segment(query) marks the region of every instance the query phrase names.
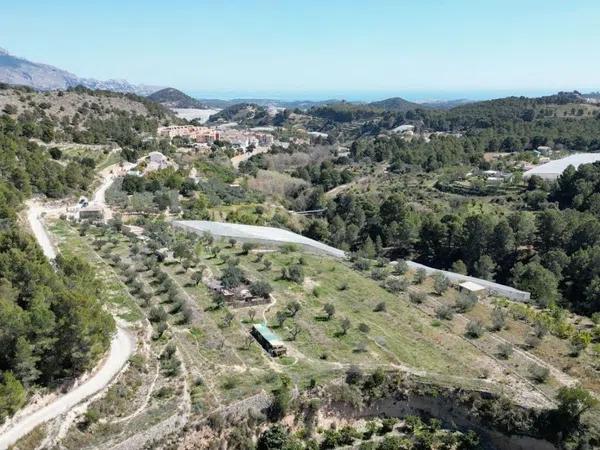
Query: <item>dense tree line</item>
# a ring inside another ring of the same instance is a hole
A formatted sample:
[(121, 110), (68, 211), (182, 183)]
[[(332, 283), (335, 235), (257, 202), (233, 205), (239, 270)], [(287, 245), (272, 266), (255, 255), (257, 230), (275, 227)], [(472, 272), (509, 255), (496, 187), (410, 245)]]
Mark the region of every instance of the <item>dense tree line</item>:
[(74, 377), (91, 368), (109, 346), (114, 327), (112, 317), (102, 309), (100, 288), (90, 266), (75, 258), (57, 257), (55, 272), (31, 237), (17, 230), (16, 217), (23, 200), (32, 194), (42, 194), (56, 198), (71, 192), (85, 189), (93, 178), (90, 165), (73, 162), (64, 167), (52, 159), (48, 150), (27, 140), (23, 135), (23, 124), (3, 115), (0, 119), (0, 350), (0, 423), (7, 416), (13, 414), (25, 401), (28, 388), (35, 385), (45, 386)]
[[(26, 139), (23, 123), (14, 120), (3, 114), (0, 118), (0, 183), (4, 182), (4, 187), (0, 191), (8, 192), (13, 189), (16, 198), (33, 194), (42, 194), (54, 198), (59, 198), (74, 190), (86, 190), (93, 177), (93, 165), (86, 160), (70, 161), (64, 166), (53, 160), (49, 151)], [(16, 206), (15, 202), (11, 201), (1, 207), (5, 208), (9, 205)], [(11, 215), (8, 211), (4, 215)]]
[(369, 195), (341, 194), (328, 204), (325, 219), (314, 219), (304, 232), (311, 237), (326, 241), (337, 247), (358, 252), (366, 257), (373, 258), (386, 252), (390, 256), (415, 258), (431, 266), (466, 273), (483, 278), (511, 284), (531, 292), (534, 299), (542, 305), (565, 302), (578, 311), (589, 314), (600, 311), (600, 222), (598, 202), (600, 198), (600, 164), (582, 166), (578, 171), (568, 169), (550, 192), (539, 191), (553, 203), (545, 200), (536, 211), (515, 210), (507, 214), (504, 209), (495, 214), (472, 213), (464, 209), (421, 212), (411, 205), (403, 193), (384, 194), (379, 197)]
[(315, 185), (322, 186), (325, 191), (329, 190), (339, 185), (347, 183), (351, 181), (353, 177), (352, 172), (347, 168), (336, 168), (332, 161), (325, 161), (318, 165), (312, 164), (299, 168), (294, 171), (293, 176), (304, 179)]

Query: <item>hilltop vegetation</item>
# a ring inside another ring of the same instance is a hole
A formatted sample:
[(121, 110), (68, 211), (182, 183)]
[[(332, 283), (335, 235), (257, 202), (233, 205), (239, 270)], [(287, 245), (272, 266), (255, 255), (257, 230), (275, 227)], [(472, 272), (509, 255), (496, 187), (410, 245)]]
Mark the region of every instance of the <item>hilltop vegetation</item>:
[(250, 103), (238, 103), (224, 108), (219, 112), (211, 116), (210, 117), (209, 121), (213, 123), (222, 122), (236, 122), (242, 125), (251, 127), (256, 126), (265, 126), (271, 124), (270, 117), (265, 107), (260, 106)]
[(147, 98), (152, 101), (160, 104), (166, 107), (171, 108), (205, 108), (205, 105), (201, 102), (174, 88), (165, 88), (149, 95)]
[(143, 139), (155, 133), (158, 125), (171, 120), (175, 120), (169, 111), (161, 106), (144, 98), (131, 94), (120, 94), (107, 91), (94, 91), (79, 87), (65, 91), (37, 92), (27, 88), (11, 87), (4, 85), (0, 87), (0, 110), (3, 114), (18, 120), (22, 128), (24, 137), (40, 139), (45, 142), (60, 141), (87, 144), (98, 144), (112, 141), (121, 146), (140, 145)]

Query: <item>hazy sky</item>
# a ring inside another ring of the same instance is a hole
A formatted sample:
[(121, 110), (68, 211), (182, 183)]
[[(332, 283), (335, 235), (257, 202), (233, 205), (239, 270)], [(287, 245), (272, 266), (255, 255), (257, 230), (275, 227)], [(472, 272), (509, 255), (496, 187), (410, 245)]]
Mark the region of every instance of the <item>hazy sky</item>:
[(569, 89), (600, 89), (600, 0), (389, 0), (300, 0), (296, 1), (176, 0), (163, 1), (145, 0), (58, 0), (18, 1), (2, 0), (0, 11), (0, 46), (17, 55), (58, 66), (81, 76), (99, 78), (125, 78), (133, 82), (173, 86), (191, 92), (208, 93), (231, 92), (253, 94), (263, 92), (341, 93), (346, 92), (420, 92), (535, 91)]

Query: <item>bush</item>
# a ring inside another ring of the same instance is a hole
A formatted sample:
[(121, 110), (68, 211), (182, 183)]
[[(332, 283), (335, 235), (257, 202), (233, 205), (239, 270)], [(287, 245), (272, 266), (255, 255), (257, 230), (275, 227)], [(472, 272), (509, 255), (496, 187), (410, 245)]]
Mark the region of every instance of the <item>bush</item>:
[(424, 302), (426, 298), (426, 294), (422, 292), (410, 292), (409, 295), (409, 299), (412, 303), (419, 304), (423, 303)]
[(260, 280), (251, 284), (249, 289), (252, 295), (257, 297), (268, 298), (272, 291), (272, 287), (269, 283), (265, 281)]
[(394, 277), (390, 277), (386, 279), (385, 288), (392, 293), (396, 293), (401, 292), (406, 290), (408, 286), (407, 280), (403, 278)]
[(385, 278), (386, 274), (386, 273), (385, 269), (380, 268), (376, 268), (371, 271), (371, 278), (377, 281), (383, 280)]
[(256, 244), (248, 242), (244, 242), (242, 246), (242, 254), (247, 255), (254, 249), (256, 248)]
[(473, 295), (461, 294), (457, 299), (454, 306), (456, 311), (460, 313), (464, 313), (470, 311), (474, 307), (478, 300), (476, 296)]
[(368, 333), (370, 331), (370, 327), (367, 324), (363, 323), (359, 323), (358, 328), (358, 330), (364, 333)]
[(291, 281), (298, 283), (302, 283), (304, 280), (304, 274), (303, 269), (301, 265), (295, 264), (286, 269), (285, 266), (282, 270), (282, 277), (284, 280)]
[(478, 338), (482, 336), (484, 332), (484, 328), (482, 323), (480, 321), (476, 320), (472, 320), (467, 324), (466, 329), (466, 335), (469, 337), (474, 338)]
[(362, 258), (359, 258), (354, 264), (353, 266), (356, 270), (361, 271), (365, 271), (369, 269), (370, 265), (370, 261), (366, 259)]
[(450, 285), (450, 281), (449, 280), (445, 275), (440, 272), (436, 272), (432, 277), (434, 282), (434, 288), (435, 292), (439, 295), (441, 295), (448, 289)]
[(502, 343), (498, 345), (497, 350), (498, 356), (503, 359), (507, 359), (512, 355), (513, 351), (513, 346), (509, 343)]
[(491, 324), (490, 329), (493, 331), (500, 331), (505, 326), (506, 322), (506, 315), (504, 311), (500, 307), (496, 307), (491, 313)]
[(541, 342), (541, 339), (535, 335), (527, 335), (524, 342), (527, 347), (531, 349), (535, 348), (539, 346)]
[(347, 384), (352, 385), (356, 385), (360, 383), (362, 381), (363, 377), (363, 373), (361, 368), (357, 366), (353, 365), (347, 369), (346, 373), (346, 377), (345, 379)]
[(164, 309), (160, 306), (155, 306), (150, 309), (148, 317), (149, 321), (152, 322), (156, 323), (161, 322), (165, 322), (167, 318), (167, 314)]
[(375, 306), (374, 311), (377, 312), (385, 312), (387, 308), (385, 302), (380, 302)]
[(413, 280), (414, 284), (422, 284), (425, 280), (427, 277), (427, 273), (425, 269), (421, 268), (419, 268), (415, 273)]
[(534, 363), (529, 368), (529, 372), (531, 379), (537, 383), (544, 383), (548, 380), (549, 376), (549, 369), (545, 367), (538, 365)]
[(335, 308), (333, 304), (329, 303), (328, 303), (324, 305), (323, 309), (326, 315), (327, 315), (327, 319), (330, 320), (335, 314)]
[(407, 272), (409, 268), (407, 262), (403, 260), (399, 260), (395, 266), (394, 269), (394, 273), (397, 275), (402, 275), (406, 273)]
[(441, 305), (435, 308), (435, 313), (438, 318), (442, 320), (451, 320), (453, 317), (453, 309), (446, 305)]

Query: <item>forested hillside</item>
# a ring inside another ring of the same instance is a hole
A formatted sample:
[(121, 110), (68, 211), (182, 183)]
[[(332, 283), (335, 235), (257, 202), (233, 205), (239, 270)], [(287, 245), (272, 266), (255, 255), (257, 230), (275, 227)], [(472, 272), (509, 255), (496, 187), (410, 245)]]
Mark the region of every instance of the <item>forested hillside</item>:
[(5, 114), (0, 117), (0, 346), (0, 422), (22, 405), (31, 389), (37, 386), (51, 386), (74, 377), (91, 368), (108, 348), (115, 327), (111, 316), (102, 309), (102, 298), (100, 286), (88, 264), (75, 258), (59, 257), (56, 262), (56, 272), (46, 259), (32, 237), (25, 233), (17, 223), (17, 214), (26, 198), (36, 193), (56, 198), (85, 190), (94, 178), (92, 167), (87, 160), (71, 161), (64, 166), (52, 159), (49, 151), (28, 140), (28, 120), (15, 120)]
[(0, 85), (0, 112), (18, 120), (22, 127), (22, 134), (29, 138), (38, 138), (45, 142), (60, 141), (88, 144), (97, 144), (112, 141), (121, 146), (139, 145), (145, 137), (155, 134), (158, 125), (177, 120), (166, 108), (145, 98), (130, 94), (123, 94), (106, 91), (93, 91), (79, 87), (65, 91), (35, 92), (29, 88)]

